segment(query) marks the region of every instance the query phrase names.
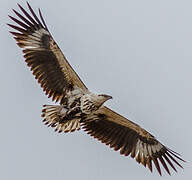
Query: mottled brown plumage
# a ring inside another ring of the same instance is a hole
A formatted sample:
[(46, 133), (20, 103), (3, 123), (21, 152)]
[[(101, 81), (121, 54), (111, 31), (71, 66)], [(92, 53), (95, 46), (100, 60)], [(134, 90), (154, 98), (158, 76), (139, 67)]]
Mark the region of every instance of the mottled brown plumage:
[(170, 174), (170, 167), (176, 171), (175, 164), (182, 168), (182, 167), (179, 161), (184, 161), (179, 154), (166, 147), (162, 144), (152, 135), (138, 125), (104, 106), (103, 103), (111, 98), (111, 96), (105, 95), (97, 95), (90, 92), (72, 68), (61, 51), (51, 35), (39, 10), (40, 20), (36, 15), (30, 5), (27, 3), (31, 15), (22, 7), (18, 5), (23, 15), (18, 12), (13, 10), (18, 18), (8, 16), (18, 25), (7, 24), (12, 28), (16, 30), (16, 32), (11, 31), (19, 47), (23, 48), (24, 57), (27, 64), (30, 68), (33, 74), (47, 95), (52, 98), (52, 100), (60, 103), (60, 105), (45, 105), (42, 111), (42, 116), (46, 125), (53, 127), (59, 132), (70, 132), (78, 130), (82, 127), (86, 132), (103, 143), (109, 146), (115, 150), (119, 150), (121, 154), (127, 156), (129, 155), (137, 161), (152, 171), (152, 161), (161, 176), (161, 169), (159, 163), (163, 166), (167, 173)]

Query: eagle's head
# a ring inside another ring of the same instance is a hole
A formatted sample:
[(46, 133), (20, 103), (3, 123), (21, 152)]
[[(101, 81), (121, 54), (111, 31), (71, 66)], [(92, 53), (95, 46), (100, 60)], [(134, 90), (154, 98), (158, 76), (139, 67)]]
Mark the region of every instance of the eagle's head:
[(99, 107), (103, 105), (104, 103), (105, 102), (110, 99), (112, 99), (112, 96), (107, 95), (103, 94), (101, 94), (97, 95), (99, 94), (89, 93), (87, 97), (88, 97), (88, 98), (95, 106), (99, 108)]
[(111, 96), (104, 94), (100, 94), (96, 96), (98, 97), (95, 99), (95, 101), (98, 105), (99, 106), (103, 105), (103, 103), (110, 99), (112, 99), (112, 96)]

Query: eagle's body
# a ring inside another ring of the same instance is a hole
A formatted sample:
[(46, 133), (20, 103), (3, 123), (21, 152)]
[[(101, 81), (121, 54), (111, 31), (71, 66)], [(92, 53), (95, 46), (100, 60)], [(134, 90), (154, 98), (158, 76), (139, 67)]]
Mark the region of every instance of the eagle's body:
[(44, 105), (42, 112), (45, 124), (51, 127), (54, 127), (57, 132), (71, 132), (82, 128), (90, 135), (109, 146), (115, 150), (119, 150), (121, 154), (135, 158), (137, 162), (147, 166), (152, 172), (152, 161), (161, 176), (161, 169), (159, 164), (160, 162), (169, 175), (170, 171), (167, 165), (176, 171), (175, 164), (182, 168), (178, 160), (183, 161), (179, 154), (171, 150), (159, 142), (155, 137), (135, 123), (122, 116), (103, 105), (105, 102), (113, 97), (102, 94), (98, 95), (91, 92), (85, 85), (70, 65), (51, 35), (39, 9), (40, 20), (36, 15), (30, 5), (27, 2), (31, 15), (23, 8), (19, 5), (20, 10), (23, 12), (24, 16), (14, 10), (13, 10), (19, 19), (9, 16), (18, 25), (7, 24), (18, 32), (11, 32), (16, 40), (19, 47), (23, 49), (25, 60), (27, 64), (30, 68), (33, 74), (38, 81), (48, 97), (51, 97), (53, 101), (59, 102), (59, 105)]
[(61, 131), (67, 132), (77, 130), (81, 129), (80, 128), (80, 123), (82, 123), (94, 115), (94, 114), (103, 104), (107, 100), (112, 98), (111, 96), (105, 95), (98, 95), (91, 92), (87, 90), (83, 91), (79, 88), (78, 87), (74, 87), (73, 89), (65, 93), (64, 97), (61, 102), (61, 106), (55, 105), (44, 105), (42, 116), (46, 119), (42, 120), (46, 123), (44, 124), (49, 124), (49, 126), (56, 127), (55, 131), (63, 132)]

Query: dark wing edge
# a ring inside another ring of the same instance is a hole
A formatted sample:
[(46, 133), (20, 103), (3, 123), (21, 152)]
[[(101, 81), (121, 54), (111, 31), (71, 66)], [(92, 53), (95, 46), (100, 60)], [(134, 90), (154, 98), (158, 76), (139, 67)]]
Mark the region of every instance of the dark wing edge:
[(179, 167), (183, 168), (178, 160), (185, 162), (180, 156), (179, 154), (171, 150), (163, 145), (153, 136), (145, 130), (136, 124), (111, 110), (106, 107), (104, 107), (96, 113), (91, 117), (87, 118), (82, 124), (83, 129), (89, 134), (103, 143), (107, 144), (116, 151), (120, 150), (120, 154), (126, 156), (130, 155), (133, 158), (139, 163), (146, 167), (147, 166), (152, 173), (152, 162), (153, 162), (159, 174), (162, 175), (161, 170), (160, 163), (169, 175), (171, 175), (170, 171), (167, 165), (168, 163), (173, 170), (177, 172), (174, 163), (178, 165)]
[(7, 24), (12, 28), (18, 32), (9, 31), (14, 37), (17, 42), (18, 46), (23, 49), (25, 60), (27, 64), (30, 68), (33, 74), (38, 81), (48, 97), (52, 97), (52, 100), (59, 101), (63, 98), (64, 92), (67, 90), (71, 90), (75, 85), (85, 91), (87, 88), (70, 65), (56, 43), (49, 32), (39, 8), (39, 12), (40, 20), (36, 15), (31, 7), (27, 1), (27, 3), (31, 16), (22, 6), (18, 5), (21, 11), (25, 15), (21, 15), (20, 13), (13, 9), (14, 12), (18, 18), (17, 20), (14, 16), (9, 16), (11, 20), (12, 20), (18, 25)]

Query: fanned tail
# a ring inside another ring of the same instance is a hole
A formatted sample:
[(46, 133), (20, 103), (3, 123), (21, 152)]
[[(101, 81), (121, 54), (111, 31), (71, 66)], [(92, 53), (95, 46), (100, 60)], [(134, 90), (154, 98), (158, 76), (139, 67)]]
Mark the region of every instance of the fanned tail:
[(76, 119), (68, 120), (64, 121), (65, 114), (66, 116), (67, 109), (60, 105), (46, 105), (42, 106), (44, 107), (42, 111), (42, 117), (44, 118), (43, 122), (46, 123), (44, 124), (49, 126), (47, 127), (54, 127), (56, 132), (57, 130), (59, 133), (63, 132), (67, 133), (68, 132), (72, 132), (76, 130), (80, 130), (80, 119), (74, 118)]

